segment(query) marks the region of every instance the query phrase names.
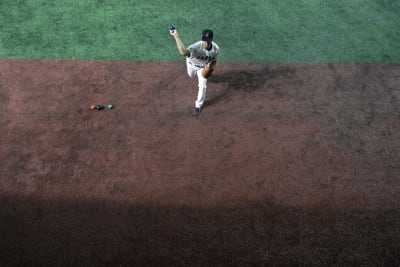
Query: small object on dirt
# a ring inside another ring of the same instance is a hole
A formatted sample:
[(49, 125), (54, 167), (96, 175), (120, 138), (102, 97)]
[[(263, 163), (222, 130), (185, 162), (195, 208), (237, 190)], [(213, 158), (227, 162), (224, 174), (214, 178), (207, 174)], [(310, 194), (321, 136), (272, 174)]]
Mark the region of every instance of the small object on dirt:
[(114, 107), (114, 105), (112, 104), (108, 104), (107, 108), (108, 106), (108, 109), (113, 109)]
[(103, 110), (105, 107), (101, 105), (96, 105), (95, 109), (98, 110)]
[(96, 109), (96, 105), (91, 105), (90, 109), (92, 110)]

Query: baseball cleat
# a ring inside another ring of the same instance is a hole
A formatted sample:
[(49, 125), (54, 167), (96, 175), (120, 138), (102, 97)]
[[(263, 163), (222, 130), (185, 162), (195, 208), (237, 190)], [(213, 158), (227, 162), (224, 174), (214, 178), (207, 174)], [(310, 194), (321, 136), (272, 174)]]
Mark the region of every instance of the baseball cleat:
[(196, 107), (194, 110), (193, 115), (197, 117), (199, 115), (201, 111), (201, 109)]

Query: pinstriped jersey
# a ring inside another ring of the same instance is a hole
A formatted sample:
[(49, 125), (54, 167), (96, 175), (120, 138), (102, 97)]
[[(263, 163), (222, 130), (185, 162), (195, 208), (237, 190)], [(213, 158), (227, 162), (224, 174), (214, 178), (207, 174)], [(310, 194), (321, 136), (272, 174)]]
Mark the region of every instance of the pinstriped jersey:
[(208, 50), (202, 47), (202, 41), (199, 41), (189, 46), (188, 49), (190, 51), (189, 62), (196, 66), (203, 67), (207, 64), (216, 61), (219, 53), (219, 47), (216, 43), (212, 42), (212, 46), (210, 50)]

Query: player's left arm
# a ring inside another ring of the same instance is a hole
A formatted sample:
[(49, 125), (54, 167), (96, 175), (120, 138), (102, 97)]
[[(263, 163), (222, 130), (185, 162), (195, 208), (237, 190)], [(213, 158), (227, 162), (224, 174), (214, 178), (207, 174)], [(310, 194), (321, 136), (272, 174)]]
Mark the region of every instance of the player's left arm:
[(217, 63), (216, 59), (215, 59), (210, 62), (211, 63), (206, 64), (202, 71), (202, 76), (207, 79), (210, 77), (215, 68), (216, 63)]
[(217, 63), (216, 59), (215, 61), (214, 59), (209, 65), (210, 68), (215, 68), (215, 67)]
[(217, 46), (216, 45), (217, 49), (217, 54), (216, 52), (215, 56), (211, 62), (210, 61), (209, 67), (211, 68), (215, 68), (215, 66), (217, 63), (217, 58), (219, 54), (219, 47)]

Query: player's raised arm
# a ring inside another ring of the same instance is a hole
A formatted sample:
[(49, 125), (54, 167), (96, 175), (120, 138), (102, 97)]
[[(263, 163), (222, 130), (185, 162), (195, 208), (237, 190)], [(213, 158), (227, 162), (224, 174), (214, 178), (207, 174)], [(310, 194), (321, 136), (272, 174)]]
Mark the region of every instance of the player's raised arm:
[(190, 56), (190, 52), (184, 45), (179, 36), (177, 31), (174, 27), (170, 27), (170, 33), (175, 39), (177, 46), (178, 49), (180, 54), (184, 56)]

